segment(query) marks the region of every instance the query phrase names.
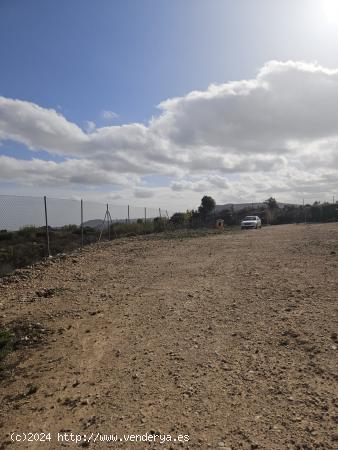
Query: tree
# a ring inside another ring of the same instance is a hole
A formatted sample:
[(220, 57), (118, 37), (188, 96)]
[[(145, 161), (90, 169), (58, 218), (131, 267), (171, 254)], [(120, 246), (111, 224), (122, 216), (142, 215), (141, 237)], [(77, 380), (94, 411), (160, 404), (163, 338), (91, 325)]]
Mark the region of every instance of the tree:
[(201, 200), (201, 204), (198, 209), (199, 213), (204, 217), (210, 214), (214, 211), (216, 204), (215, 200), (212, 197), (208, 196), (204, 196)]
[(276, 199), (272, 197), (271, 197), (264, 202), (267, 206), (269, 210), (277, 209), (278, 207), (278, 205)]
[(276, 199), (272, 197), (270, 197), (264, 202), (267, 206), (266, 215), (266, 219), (268, 224), (272, 224), (275, 222), (276, 210), (278, 209), (278, 205)]
[(183, 225), (186, 221), (186, 214), (181, 212), (177, 212), (173, 214), (170, 219), (170, 222), (176, 225)]

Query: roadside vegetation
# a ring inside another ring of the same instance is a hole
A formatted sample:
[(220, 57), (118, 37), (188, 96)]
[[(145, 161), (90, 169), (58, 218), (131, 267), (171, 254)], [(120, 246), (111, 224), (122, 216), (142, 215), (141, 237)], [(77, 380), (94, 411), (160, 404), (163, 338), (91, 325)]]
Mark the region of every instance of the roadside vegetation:
[(271, 197), (264, 202), (258, 207), (247, 207), (240, 209), (236, 209), (230, 206), (229, 208), (215, 213), (215, 206), (212, 198), (205, 196), (201, 202), (201, 206), (196, 210), (187, 211), (186, 213), (176, 213), (171, 220), (194, 227), (201, 226), (213, 226), (216, 219), (220, 219), (224, 220), (224, 225), (229, 226), (234, 226), (239, 225), (242, 219), (248, 215), (256, 215), (260, 217), (263, 225), (273, 225), (310, 222), (311, 223), (325, 223), (338, 221), (338, 203), (324, 203), (316, 202), (311, 205), (309, 204), (302, 205), (286, 204), (280, 205), (275, 198)]
[(50, 330), (45, 328), (41, 323), (35, 322), (31, 322), (26, 319), (21, 319), (10, 322), (5, 326), (0, 323), (0, 380), (6, 377), (21, 359), (23, 355), (17, 355), (15, 358), (11, 357), (17, 350), (37, 347), (45, 342)]
[[(28, 226), (16, 231), (0, 230), (0, 276), (10, 273), (13, 269), (24, 267), (36, 263), (48, 255), (46, 241), (46, 231), (45, 227), (38, 227)], [(75, 225), (67, 225), (61, 228), (49, 228), (50, 246), (51, 254), (54, 254), (71, 251), (77, 248), (81, 245), (81, 228)], [(98, 231), (90, 229), (84, 229), (84, 240), (87, 244), (98, 240)]]
[[(26, 226), (17, 231), (0, 230), (0, 276), (3, 276), (11, 272), (15, 269), (25, 267), (33, 264), (48, 256), (46, 237), (46, 228), (42, 227)], [(141, 219), (134, 222), (126, 223), (113, 223), (108, 233), (108, 228), (105, 228), (102, 233), (102, 240), (112, 239), (163, 232), (172, 225), (169, 220), (162, 218), (157, 218), (145, 221)], [(50, 251), (51, 255), (70, 252), (81, 247), (81, 227), (77, 225), (66, 225), (59, 228), (49, 227), (49, 231)], [(86, 245), (94, 243), (98, 241), (102, 230), (98, 228), (84, 227), (83, 232), (83, 244)]]

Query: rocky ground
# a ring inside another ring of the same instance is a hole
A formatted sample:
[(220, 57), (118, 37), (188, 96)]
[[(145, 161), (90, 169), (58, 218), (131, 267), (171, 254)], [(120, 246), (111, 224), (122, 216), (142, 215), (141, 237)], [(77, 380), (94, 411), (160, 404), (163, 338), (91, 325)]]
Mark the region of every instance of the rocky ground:
[[(337, 358), (338, 223), (318, 225), (288, 225), (188, 239), (164, 239), (160, 236), (116, 240), (21, 271), (2, 283), (0, 289), (0, 328), (11, 330), (12, 349), (3, 362), (0, 383), (1, 402), (0, 449), (57, 449), (64, 447), (163, 449), (263, 449), (272, 450), (295, 449), (333, 449), (338, 447), (337, 420), (335, 413), (335, 398)], [(103, 442), (99, 441), (57, 442), (57, 433), (87, 435), (138, 434), (156, 437), (170, 435), (172, 442)], [(11, 432), (41, 433), (31, 437), (33, 442), (12, 442)], [(43, 443), (43, 433), (51, 433), (51, 440)]]

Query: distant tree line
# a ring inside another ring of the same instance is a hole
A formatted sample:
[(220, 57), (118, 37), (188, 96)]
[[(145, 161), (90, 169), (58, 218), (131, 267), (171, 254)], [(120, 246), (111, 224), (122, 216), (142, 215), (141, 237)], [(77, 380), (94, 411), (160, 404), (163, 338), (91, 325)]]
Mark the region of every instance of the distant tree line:
[(183, 227), (189, 226), (193, 227), (206, 226), (214, 226), (216, 220), (220, 219), (224, 220), (224, 224), (230, 226), (238, 225), (243, 218), (247, 215), (257, 215), (262, 219), (262, 223), (271, 225), (308, 222), (329, 222), (338, 221), (338, 203), (316, 202), (312, 204), (299, 205), (287, 204), (280, 206), (275, 198), (271, 197), (260, 205), (255, 207), (246, 207), (236, 211), (233, 206), (216, 213), (215, 210), (216, 204), (213, 198), (205, 195), (201, 200), (201, 204), (197, 210), (189, 210), (184, 213), (180, 212), (175, 214), (171, 217), (170, 222), (176, 225)]
[(316, 223), (325, 222), (331, 222), (338, 221), (338, 203), (318, 202), (314, 202), (313, 204), (297, 205), (287, 204), (279, 207), (278, 202), (273, 198), (271, 198), (266, 201), (261, 209), (260, 213), (264, 223), (273, 225), (278, 224), (312, 222)]

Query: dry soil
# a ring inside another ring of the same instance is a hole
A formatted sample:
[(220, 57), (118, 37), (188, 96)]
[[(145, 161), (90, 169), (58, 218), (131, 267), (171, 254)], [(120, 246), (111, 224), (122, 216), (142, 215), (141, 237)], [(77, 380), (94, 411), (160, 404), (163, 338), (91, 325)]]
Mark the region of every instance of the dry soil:
[[(0, 432), (2, 449), (57, 449), (64, 447), (144, 449), (263, 449), (272, 450), (295, 449), (333, 449), (338, 447), (337, 420), (335, 400), (337, 357), (338, 224), (290, 225), (186, 239), (164, 239), (160, 236), (123, 239), (86, 248), (84, 252), (58, 258), (18, 272), (0, 285), (0, 320), (2, 327), (9, 327), (16, 335), (15, 351), (6, 358), (0, 381), (1, 407)], [(57, 442), (57, 432), (86, 435), (97, 434), (170, 436), (189, 435), (188, 442), (100, 442)], [(51, 433), (51, 442), (12, 442), (11, 432)]]

